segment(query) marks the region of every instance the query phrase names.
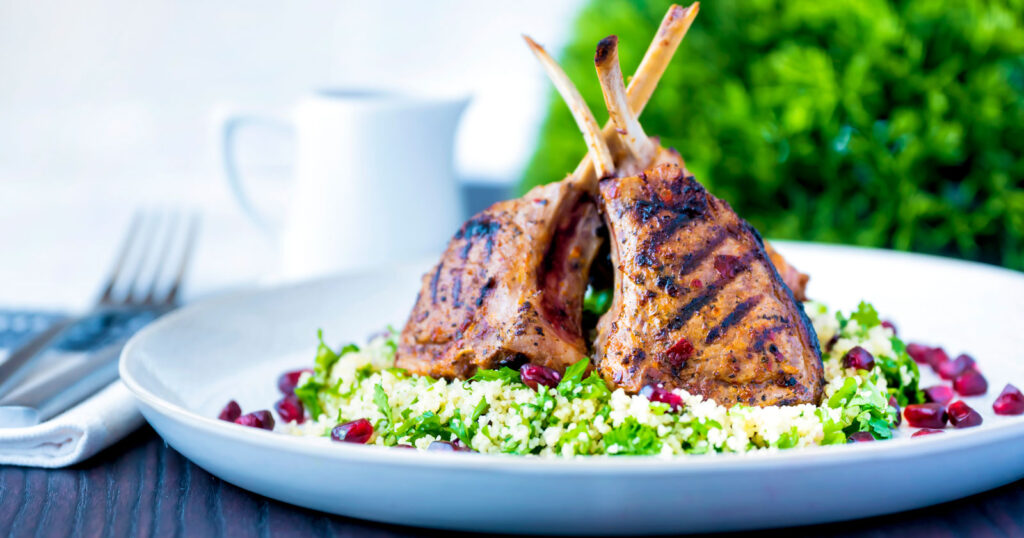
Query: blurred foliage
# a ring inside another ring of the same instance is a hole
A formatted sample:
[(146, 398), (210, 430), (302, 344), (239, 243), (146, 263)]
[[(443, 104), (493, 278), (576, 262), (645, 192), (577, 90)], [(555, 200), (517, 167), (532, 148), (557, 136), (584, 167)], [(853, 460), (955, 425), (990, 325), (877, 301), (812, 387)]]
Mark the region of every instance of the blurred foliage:
[[(886, 247), (961, 256), (1024, 269), (1024, 1), (860, 0), (707, 0), (642, 117), (646, 131), (679, 150), (697, 178), (767, 236)], [(581, 14), (561, 62), (601, 121), (607, 118), (592, 62), (596, 42), (610, 34), (619, 34), (623, 71), (633, 72), (670, 2), (647, 0), (593, 0)], [(552, 92), (552, 105), (522, 187), (558, 180), (574, 168), (586, 149), (566, 107)]]

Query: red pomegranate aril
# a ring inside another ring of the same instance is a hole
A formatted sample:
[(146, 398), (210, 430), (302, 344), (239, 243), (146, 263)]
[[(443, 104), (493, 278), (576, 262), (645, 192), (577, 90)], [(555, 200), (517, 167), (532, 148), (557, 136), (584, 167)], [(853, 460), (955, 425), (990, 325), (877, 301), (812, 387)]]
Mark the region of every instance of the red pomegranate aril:
[(239, 405), (236, 401), (232, 400), (227, 403), (218, 416), (219, 419), (224, 421), (233, 422), (241, 416), (241, 409)]
[(366, 419), (359, 419), (335, 426), (331, 431), (331, 440), (338, 442), (364, 444), (368, 442), (374, 433), (374, 429), (371, 423)]
[(884, 320), (880, 322), (882, 326), (889, 329), (893, 332), (894, 335), (897, 335), (898, 333), (896, 326), (890, 321), (888, 320)]
[(703, 286), (703, 282), (699, 279), (693, 279), (691, 282), (691, 287), (695, 288), (696, 289), (701, 289)]
[(926, 359), (928, 354), (931, 349), (929, 346), (915, 343), (910, 343), (906, 345), (906, 350), (913, 360), (918, 363), (927, 363)]
[(848, 351), (842, 358), (842, 363), (844, 368), (855, 368), (858, 370), (866, 370), (870, 371), (874, 366), (875, 362), (873, 355), (862, 347), (856, 346)]
[(275, 425), (275, 421), (270, 411), (266, 410), (258, 410), (238, 417), (234, 422), (240, 425), (268, 430), (273, 430)]
[(920, 428), (944, 428), (948, 417), (946, 410), (943, 405), (935, 403), (926, 403), (924, 404), (913, 404), (909, 405), (905, 408), (903, 413), (905, 419), (910, 426)]
[(695, 350), (693, 346), (686, 337), (681, 337), (676, 343), (666, 350), (666, 358), (670, 365), (676, 368), (680, 368), (685, 365), (688, 360), (693, 356)]
[(927, 401), (932, 403), (936, 403), (944, 406), (950, 402), (954, 397), (954, 393), (951, 387), (943, 385), (937, 385), (922, 389)]
[(956, 428), (965, 428), (979, 426), (982, 422), (982, 418), (979, 413), (962, 401), (959, 400), (949, 405), (948, 409), (949, 421)]
[(861, 431), (863, 432), (856, 432), (852, 434), (848, 437), (848, 443), (863, 442), (870, 442), (875, 441), (874, 436), (869, 432)]
[(902, 422), (902, 416), (901, 409), (895, 396), (890, 396), (888, 404), (889, 403), (890, 407), (894, 408), (895, 412), (895, 426), (899, 426)]
[(987, 391), (987, 381), (981, 373), (973, 369), (969, 369), (957, 377), (953, 382), (953, 386), (957, 393), (963, 396), (973, 396), (985, 394)]
[(641, 389), (640, 394), (653, 402), (659, 402), (668, 404), (673, 412), (678, 412), (683, 408), (684, 404), (682, 398), (678, 395), (660, 386), (652, 385), (647, 385)]
[(532, 389), (537, 390), (539, 385), (543, 385), (552, 388), (556, 387), (561, 379), (561, 374), (553, 369), (534, 364), (525, 364), (520, 369), (520, 375), (522, 382)]
[(924, 428), (914, 433), (911, 437), (917, 437), (929, 435), (934, 434), (939, 434), (943, 433), (943, 430), (937, 429)]
[(1003, 415), (1019, 415), (1024, 414), (1024, 395), (1018, 388), (1011, 384), (1007, 384), (999, 396), (998, 396), (993, 404), (993, 408), (996, 414)]
[(282, 399), (275, 403), (275, 408), (282, 419), (286, 422), (295, 422), (299, 424), (303, 423), (305, 419), (303, 405), (296, 395), (293, 393), (283, 397)]
[(961, 354), (955, 359), (941, 363), (937, 369), (937, 373), (945, 380), (953, 380), (967, 370), (972, 369), (975, 365), (975, 361), (969, 355)]
[(942, 364), (950, 360), (948, 354), (940, 347), (936, 347), (930, 349), (926, 355), (926, 361), (936, 373)]
[(427, 449), (428, 451), (451, 452), (470, 452), (473, 450), (464, 445), (458, 440), (450, 442), (437, 440), (430, 443)]
[(280, 392), (286, 395), (293, 394), (294, 390), (297, 386), (299, 380), (303, 373), (312, 372), (312, 370), (307, 368), (285, 372), (279, 376), (277, 384)]

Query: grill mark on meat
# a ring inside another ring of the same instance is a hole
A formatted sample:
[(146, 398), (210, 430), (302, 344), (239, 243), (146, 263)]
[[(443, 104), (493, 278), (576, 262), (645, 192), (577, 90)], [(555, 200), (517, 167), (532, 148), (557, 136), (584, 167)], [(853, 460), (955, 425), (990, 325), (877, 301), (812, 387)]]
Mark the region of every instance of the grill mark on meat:
[(738, 305), (727, 315), (723, 319), (720, 323), (709, 331), (705, 339), (705, 344), (709, 345), (715, 341), (732, 327), (738, 323), (763, 299), (763, 295), (756, 295), (745, 300)]
[(501, 229), (500, 223), (492, 220), (487, 216), (483, 216), (466, 222), (464, 226), (456, 233), (455, 239), (465, 239), (466, 243), (461, 251), (460, 256), (461, 260), (466, 260), (475, 242), (480, 238), (486, 238), (486, 255), (485, 260), (490, 258), (493, 253), (494, 241), (494, 234)]
[(490, 292), (495, 288), (496, 282), (494, 277), (490, 277), (485, 284), (481, 288), (480, 294), (475, 303), (475, 308), (480, 308), (483, 304), (486, 298)]
[(684, 179), (681, 171), (670, 187), (670, 191), (676, 195), (673, 200), (665, 201), (660, 194), (655, 196), (652, 210), (666, 209), (675, 215), (666, 222), (662, 222), (660, 227), (652, 232), (650, 237), (643, 248), (649, 249), (669, 240), (676, 231), (695, 221), (702, 221), (708, 218), (709, 214), (708, 196), (705, 189), (691, 177)]
[(437, 302), (438, 284), (440, 276), (444, 264), (443, 261), (439, 263), (430, 283), (431, 296), (432, 304), (436, 304)]
[(738, 260), (734, 271), (703, 288), (701, 292), (693, 299), (683, 306), (666, 326), (673, 331), (682, 327), (699, 311), (717, 297), (723, 287), (740, 274), (748, 270), (751, 260), (757, 255), (757, 251), (749, 251)]
[(462, 282), (461, 278), (457, 278), (454, 282), (452, 291), (453, 305), (454, 308), (460, 308), (464, 305), (461, 300), (461, 296)]
[(730, 234), (730, 230), (724, 227), (717, 227), (717, 231), (702, 248), (693, 252), (687, 254), (683, 259), (678, 272), (679, 276), (685, 276), (691, 273), (716, 249), (721, 245)]

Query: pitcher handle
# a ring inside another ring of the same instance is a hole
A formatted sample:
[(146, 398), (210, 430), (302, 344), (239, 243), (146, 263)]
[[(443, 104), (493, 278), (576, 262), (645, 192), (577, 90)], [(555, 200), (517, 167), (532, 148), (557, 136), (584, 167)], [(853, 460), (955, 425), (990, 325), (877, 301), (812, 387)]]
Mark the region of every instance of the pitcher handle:
[(248, 193), (239, 170), (235, 151), (236, 147), (236, 134), (242, 128), (248, 126), (262, 125), (276, 129), (293, 130), (293, 124), (291, 119), (275, 112), (237, 109), (228, 109), (220, 113), (219, 128), (219, 152), (224, 174), (232, 193), (243, 212), (260, 228), (269, 234), (274, 235), (276, 231), (271, 220), (257, 209)]

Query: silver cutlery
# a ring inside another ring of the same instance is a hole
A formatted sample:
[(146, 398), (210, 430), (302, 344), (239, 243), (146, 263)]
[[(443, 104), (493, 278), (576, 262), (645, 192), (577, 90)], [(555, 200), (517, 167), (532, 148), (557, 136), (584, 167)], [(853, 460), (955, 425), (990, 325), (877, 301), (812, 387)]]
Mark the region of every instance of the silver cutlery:
[[(103, 284), (95, 305), (85, 315), (60, 320), (12, 352), (0, 366), (0, 427), (22, 426), (44, 420), (70, 407), (117, 378), (116, 359), (120, 349), (129, 336), (144, 325), (176, 307), (198, 234), (199, 218), (196, 213), (170, 212), (139, 212), (133, 217), (109, 275)], [(73, 364), (47, 370), (40, 362), (46, 351), (55, 345), (64, 349), (87, 352)]]

